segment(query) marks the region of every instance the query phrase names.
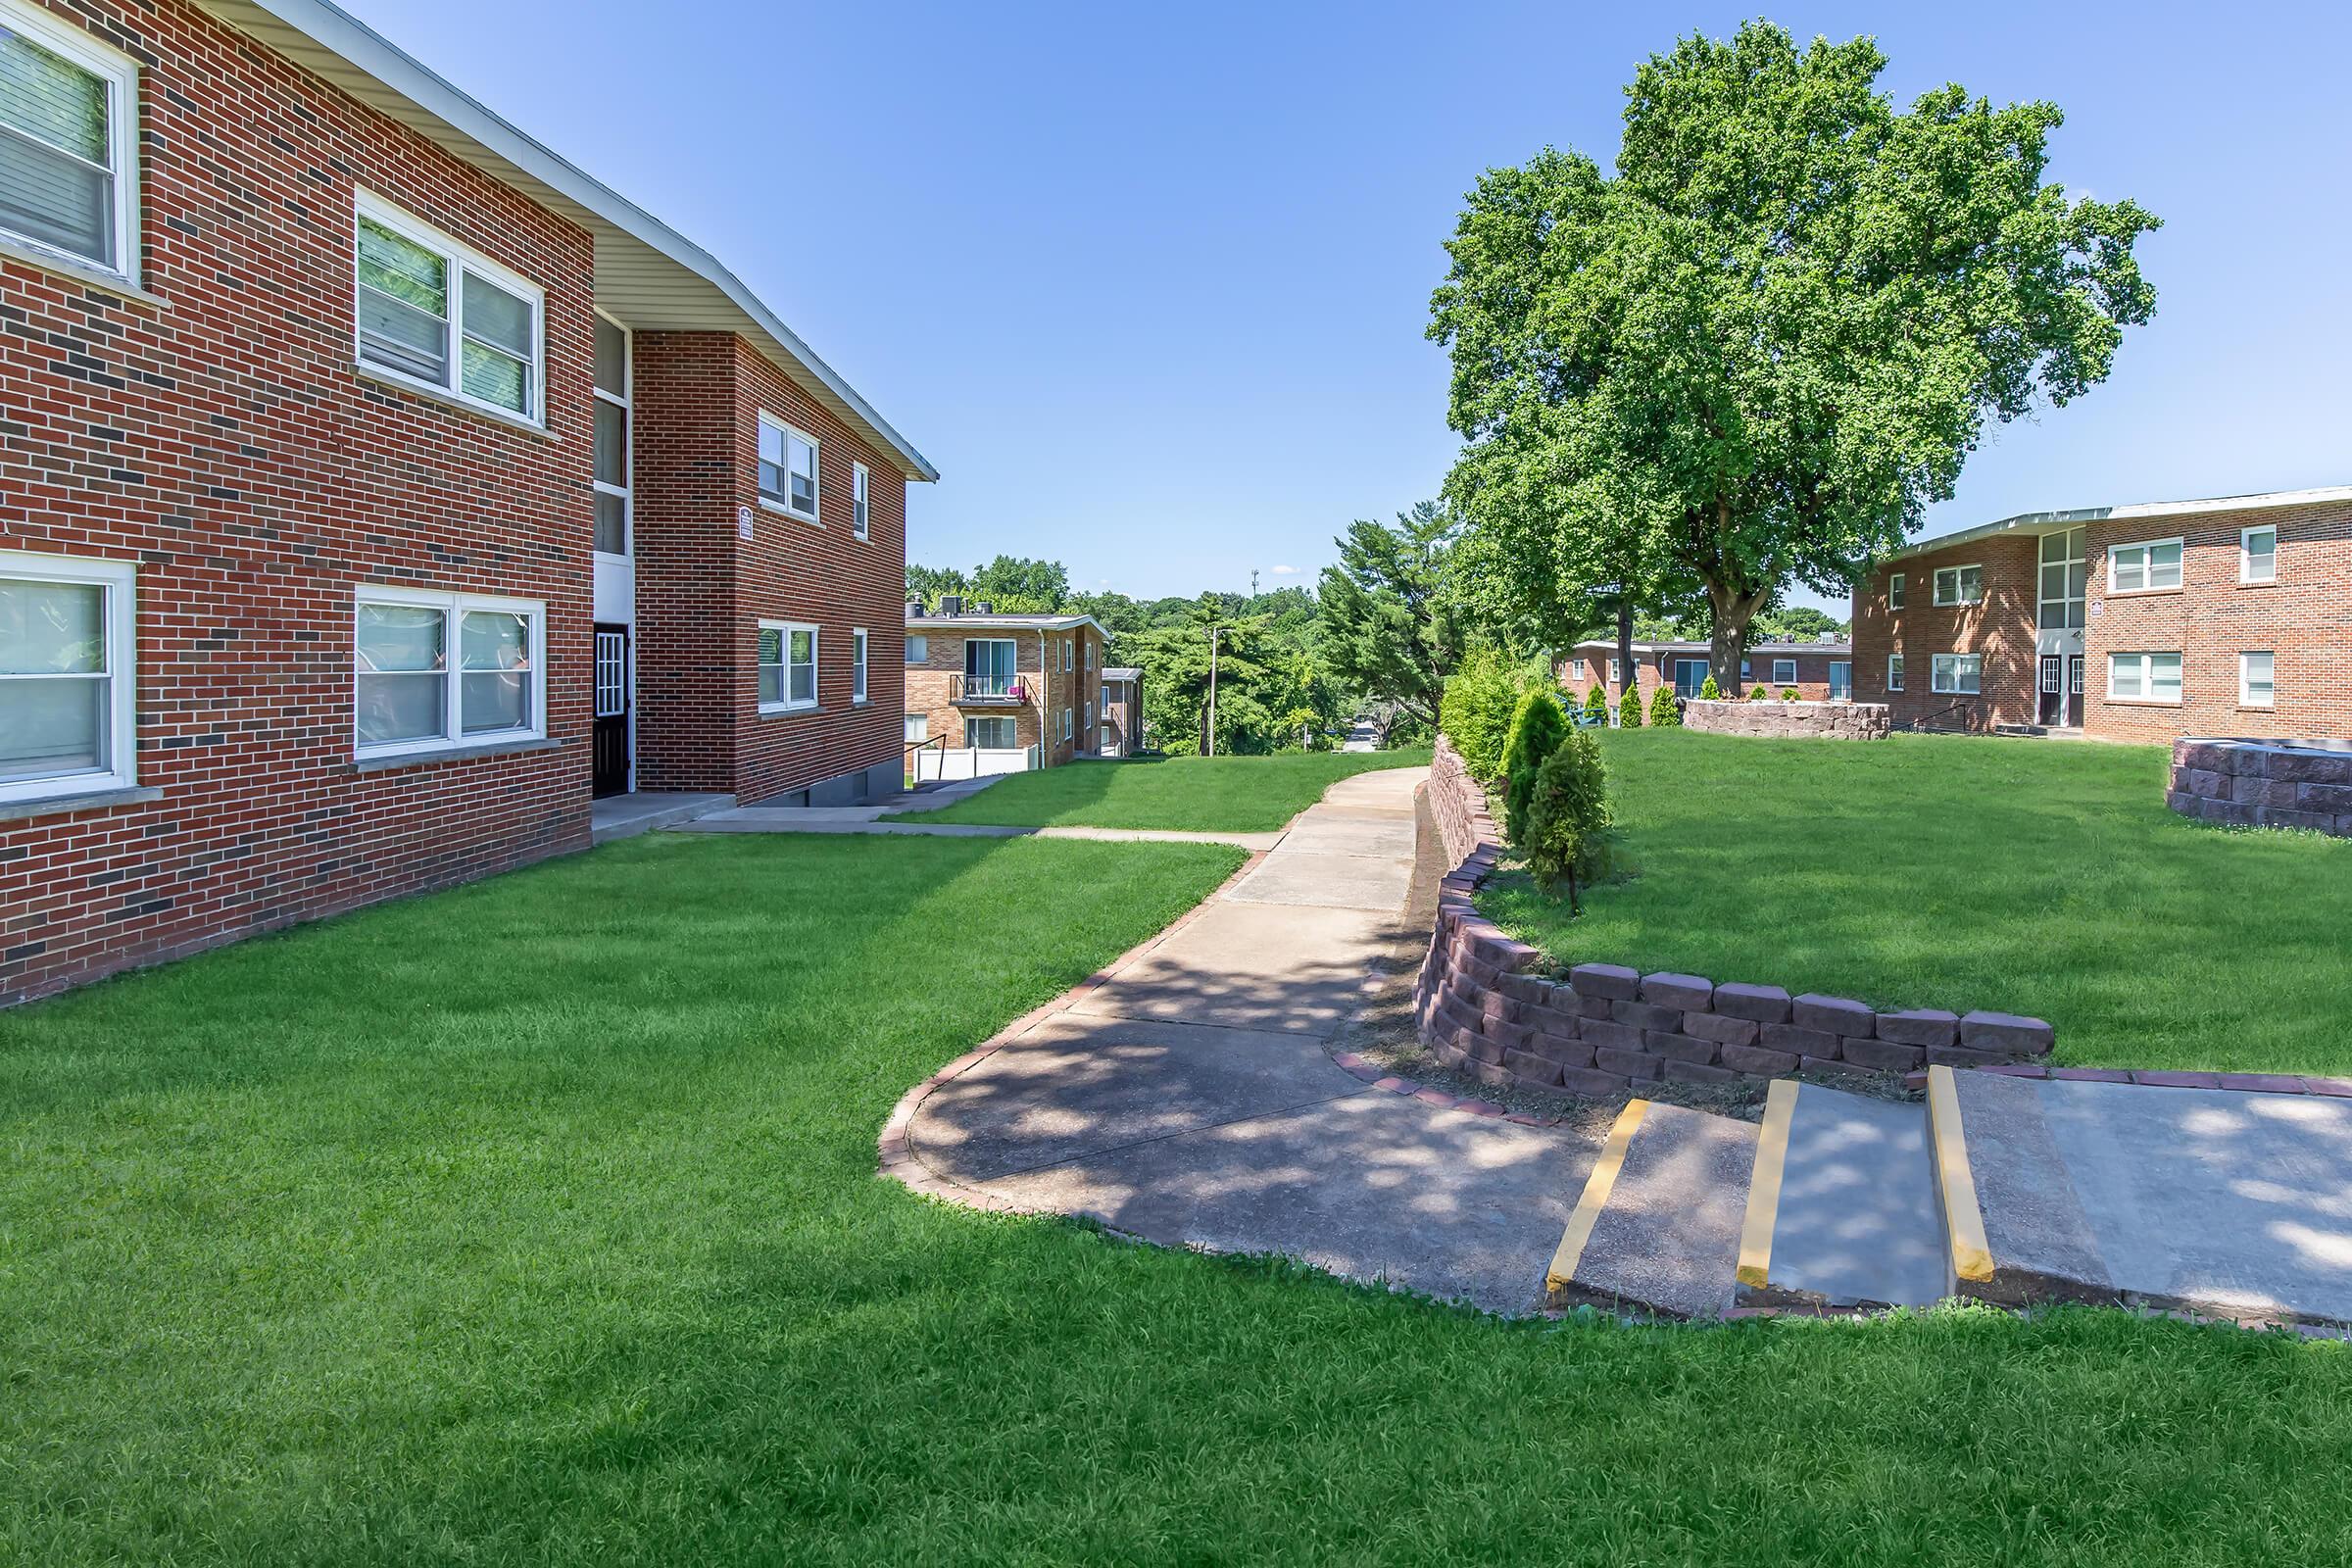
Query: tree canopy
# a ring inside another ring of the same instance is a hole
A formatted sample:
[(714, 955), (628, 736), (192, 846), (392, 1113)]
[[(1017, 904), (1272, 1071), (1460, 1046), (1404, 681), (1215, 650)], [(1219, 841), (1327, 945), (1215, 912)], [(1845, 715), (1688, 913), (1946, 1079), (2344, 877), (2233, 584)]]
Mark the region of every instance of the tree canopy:
[(1437, 503), (1423, 502), (1398, 516), (1395, 527), (1359, 518), (1337, 540), (1340, 562), (1321, 572), (1319, 591), (1323, 655), (1336, 676), (1373, 699), (1395, 705), (1424, 725), (1435, 726), (1446, 677), (1461, 653), (1458, 617), (1447, 597), (1447, 568), (1455, 531), (1454, 521)]
[(1925, 93), (1905, 113), (1875, 86), (1886, 61), (1869, 38), (1798, 48), (1786, 30), (1758, 21), (1725, 41), (1693, 36), (1638, 68), (1612, 173), (1578, 153), (1553, 150), (1481, 177), (1449, 242), (1451, 269), (1433, 298), (1430, 335), (1451, 351), (1449, 421), (1468, 443), (1446, 485), (1447, 499), (1497, 559), (1555, 600), (1622, 581), (1652, 601), (1703, 594), (1717, 672), (1734, 674), (1751, 618), (1794, 582), (1835, 593), (1917, 530), (1925, 506), (1947, 497), (1985, 425), (2071, 401), (2109, 375), (2124, 327), (2148, 320), (2154, 305), (2132, 248), (2159, 220), (2132, 201), (2074, 200), (2043, 176), (2060, 110), (2044, 101), (1996, 107), (1952, 83)]

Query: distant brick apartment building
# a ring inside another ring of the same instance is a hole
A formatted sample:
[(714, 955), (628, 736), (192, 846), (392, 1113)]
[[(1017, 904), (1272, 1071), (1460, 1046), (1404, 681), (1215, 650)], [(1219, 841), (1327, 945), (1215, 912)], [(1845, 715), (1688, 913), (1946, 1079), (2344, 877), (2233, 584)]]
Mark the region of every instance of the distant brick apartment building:
[(1057, 766), (1081, 756), (1125, 755), (1123, 733), (1104, 729), (1104, 629), (1087, 614), (996, 614), (991, 604), (947, 594), (932, 614), (910, 600), (904, 623), (906, 675), (905, 743), (910, 748), (931, 743), (912, 760), (920, 777), (961, 776)]
[(1929, 728), (2035, 730), (2130, 741), (2166, 741), (2185, 734), (2312, 738), (2352, 736), (2352, 486), (2203, 500), (2025, 514), (1915, 545), (1883, 562), (1856, 589), (1853, 619), (1856, 698), (1889, 704), (1895, 723)]
[(471, 878), (589, 844), (592, 796), (632, 790), (726, 792), (747, 800), (854, 799), (898, 786), (906, 484), (938, 477), (925, 460), (715, 260), (327, 5), (308, 0), (0, 0), (0, 1002), (392, 896)]
[[(1851, 696), (1851, 646), (1841, 642), (1769, 642), (1752, 645), (1742, 662), (1740, 690), (1728, 696), (1743, 698), (1761, 684), (1775, 700), (1793, 685), (1802, 701), (1844, 700)], [(1686, 698), (1698, 696), (1708, 673), (1710, 645), (1703, 641), (1634, 641), (1635, 686), (1645, 706), (1661, 685)], [(1578, 644), (1570, 654), (1554, 661), (1555, 677), (1574, 701), (1582, 703), (1596, 684), (1611, 702), (1624, 690), (1616, 641), (1594, 638)]]

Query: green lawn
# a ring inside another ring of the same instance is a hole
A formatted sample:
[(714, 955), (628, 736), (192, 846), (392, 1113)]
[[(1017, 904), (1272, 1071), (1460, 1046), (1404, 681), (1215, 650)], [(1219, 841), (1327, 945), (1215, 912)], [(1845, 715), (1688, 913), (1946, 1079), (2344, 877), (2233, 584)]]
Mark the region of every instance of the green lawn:
[(1008, 777), (960, 803), (942, 809), (905, 815), (907, 820), (1025, 826), (1091, 826), (1116, 828), (1237, 832), (1277, 830), (1317, 800), (1336, 780), (1365, 771), (1428, 764), (1430, 751), (1423, 749), (1370, 753), (1289, 753), (1258, 757), (1175, 757), (1109, 761), (1092, 760)]
[(906, 1087), (1178, 912), (1239, 860), (1219, 847), (1061, 842), (656, 836), (0, 1013), (0, 1563), (1272, 1562), (2314, 1563), (2352, 1551), (2337, 1475), (2352, 1461), (2352, 1358), (2342, 1347), (2072, 1310), (2026, 1322), (1967, 1310), (1862, 1325), (1776, 1322), (1698, 1330), (1499, 1323), (1279, 1267), (1121, 1245), (1060, 1221), (985, 1216), (917, 1199), (874, 1173), (874, 1134)]
[(2352, 1075), (2351, 843), (2304, 833), (2212, 829), (2174, 815), (2163, 804), (2168, 756), (2161, 748), (1907, 735), (1877, 743), (1783, 742), (1648, 730), (1603, 734), (1613, 798), (1639, 876), (1590, 892), (1581, 921), (1515, 872), (1496, 878), (1480, 902), (1502, 925), (1565, 961), (1613, 961), (1859, 998), (1883, 1007), (1990, 1008), (2043, 1016), (2057, 1026), (2059, 1060), (2076, 1064)]

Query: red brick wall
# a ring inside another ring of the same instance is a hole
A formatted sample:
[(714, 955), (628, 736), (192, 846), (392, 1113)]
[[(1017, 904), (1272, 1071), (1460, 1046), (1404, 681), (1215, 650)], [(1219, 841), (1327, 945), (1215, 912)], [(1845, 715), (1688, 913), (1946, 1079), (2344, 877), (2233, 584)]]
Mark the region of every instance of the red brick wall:
[[(1853, 628), (1854, 699), (1886, 704), (1897, 726), (1929, 719), (1933, 727), (1983, 728), (2001, 723), (2030, 724), (2036, 716), (2034, 691), (2038, 541), (2036, 537), (1996, 537), (1912, 557), (1876, 568), (1855, 592)], [(1933, 692), (1934, 654), (1983, 654), (1982, 692), (1974, 700)], [(1971, 564), (1983, 567), (1984, 602), (1973, 607), (1936, 608), (1933, 603), (1933, 573), (1939, 567)], [(1896, 652), (1905, 656), (1905, 691), (1886, 691), (1887, 658)], [(1905, 576), (1905, 609), (1893, 612), (1886, 607), (1887, 578), (1896, 571)]]
[[(166, 307), (124, 300), (8, 260), (0, 269), (0, 548), (138, 562), (138, 782), (164, 792), (152, 803), (0, 822), (0, 999), (43, 992), (98, 973), (583, 846), (588, 838), (591, 246), (588, 235), (176, 0), (56, 7), (141, 60), (143, 283)], [(546, 600), (550, 750), (357, 773), (352, 757), (352, 593), (363, 582), (488, 591)], [(362, 377), (352, 363), (354, 184), (363, 183), (545, 288), (549, 434), (537, 434)]]
[[(754, 539), (736, 544), (734, 649), (739, 735), (732, 790), (746, 802), (799, 790), (849, 771), (898, 760), (904, 734), (905, 475), (811, 400), (748, 344), (738, 339), (734, 355), (737, 499), (753, 508)], [(818, 709), (762, 715), (757, 702), (757, 621), (762, 617), (818, 624)], [(759, 416), (763, 410), (818, 439), (818, 524), (759, 506), (757, 482)], [(858, 540), (853, 529), (852, 465), (861, 462), (869, 468), (869, 538)], [(853, 704), (852, 629), (868, 630), (868, 697), (862, 706)], [(715, 519), (732, 537), (734, 507)]]
[(637, 332), (633, 340), (633, 544), (635, 564), (636, 780), (640, 790), (735, 791), (737, 711), (756, 689), (756, 668), (746, 674), (735, 593), (739, 477), (736, 459), (735, 339), (732, 334)]
[[(1772, 698), (1779, 698), (1785, 684), (1795, 684), (1801, 701), (1827, 700), (1830, 663), (1847, 657), (1810, 650), (1793, 656), (1797, 665), (1795, 681), (1782, 682), (1772, 679), (1775, 654), (1750, 651), (1751, 678), (1736, 696), (1744, 698), (1755, 684), (1763, 684)], [(1618, 688), (1606, 679), (1611, 653), (1581, 651), (1565, 656), (1555, 667), (1561, 685), (1574, 702), (1581, 704), (1595, 682), (1600, 683), (1609, 701), (1616, 701)], [(1685, 653), (1636, 653), (1636, 685), (1645, 706), (1659, 685), (1673, 686), (1670, 671), (1674, 661), (1687, 658), (1707, 659), (1704, 650)]]
[[(928, 736), (955, 748), (968, 745), (963, 719), (968, 715), (1010, 715), (1016, 720), (1018, 746), (1026, 747), (1043, 741), (1041, 765), (1053, 766), (1091, 752), (1084, 704), (1094, 702), (1100, 722), (1104, 639), (1090, 625), (1071, 631), (1044, 631), (1042, 662), (1039, 631), (1024, 629), (972, 628), (967, 631), (935, 627), (918, 628), (927, 639), (925, 660), (906, 670), (905, 712), (926, 714)], [(1015, 667), (1031, 696), (1020, 708), (959, 709), (951, 698), (954, 677), (964, 669), (966, 637), (1008, 638), (1015, 642)], [(1067, 744), (1060, 739), (1060, 711), (1066, 705), (1072, 711), (1073, 738)], [(1059, 653), (1065, 643), (1073, 646), (1074, 668), (1064, 673)]]
[[(2179, 736), (2352, 737), (2352, 502), (2318, 506), (2114, 519), (2090, 524), (2085, 708), (2088, 732), (2120, 740), (2167, 741)], [(2108, 547), (2175, 537), (2184, 539), (2181, 589), (2123, 595), (2107, 594)], [(2106, 697), (2109, 652), (2180, 652), (2182, 656), (2182, 700), (2179, 705), (2133, 704)], [(2277, 582), (2268, 586), (2238, 583), (2240, 529), (2264, 525), (2278, 528)], [(2239, 706), (2238, 654), (2263, 650), (2276, 654), (2276, 708), (2268, 710)]]

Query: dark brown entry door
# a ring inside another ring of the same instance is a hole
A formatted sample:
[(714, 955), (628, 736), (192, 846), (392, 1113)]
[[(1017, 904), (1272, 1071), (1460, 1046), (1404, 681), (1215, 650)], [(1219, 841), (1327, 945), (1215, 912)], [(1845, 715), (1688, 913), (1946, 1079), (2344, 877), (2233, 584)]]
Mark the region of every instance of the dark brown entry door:
[(599, 798), (625, 793), (630, 789), (629, 706), (629, 629), (623, 625), (597, 624), (594, 629), (594, 696), (592, 795)]
[(2076, 726), (2083, 722), (2082, 714), (2085, 669), (2085, 655), (2077, 654), (2068, 657), (2068, 703), (2065, 721)]
[(2041, 655), (2038, 662), (2038, 704), (2037, 722), (2045, 726), (2063, 724), (2065, 710), (2065, 691), (2062, 683), (2063, 661), (2060, 655)]

